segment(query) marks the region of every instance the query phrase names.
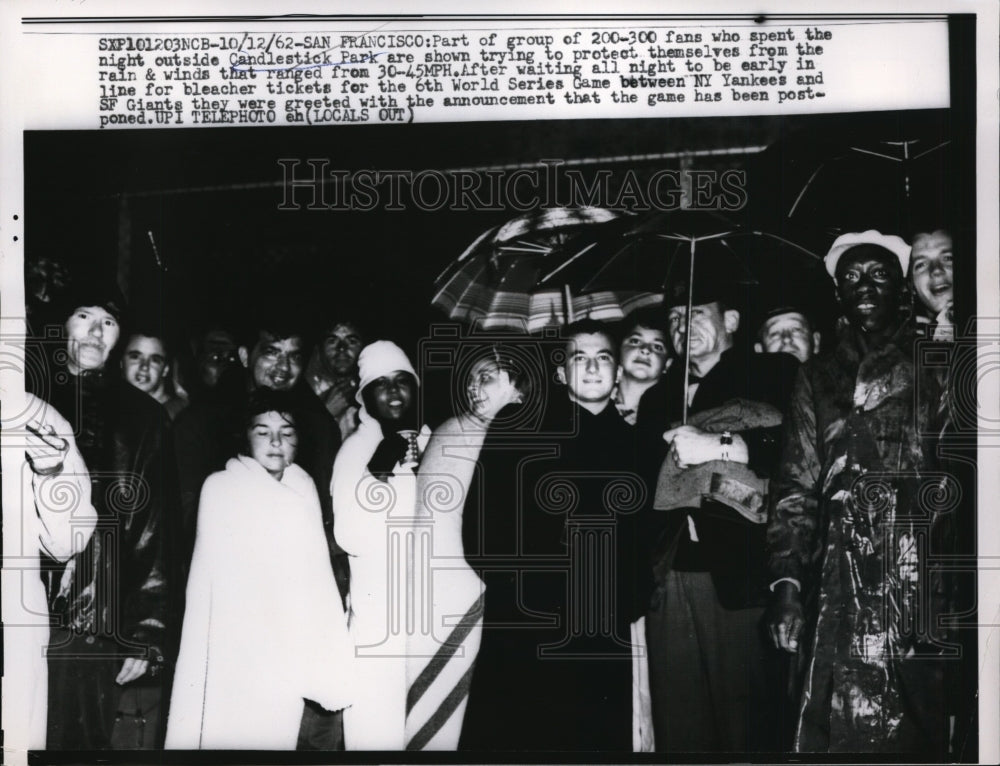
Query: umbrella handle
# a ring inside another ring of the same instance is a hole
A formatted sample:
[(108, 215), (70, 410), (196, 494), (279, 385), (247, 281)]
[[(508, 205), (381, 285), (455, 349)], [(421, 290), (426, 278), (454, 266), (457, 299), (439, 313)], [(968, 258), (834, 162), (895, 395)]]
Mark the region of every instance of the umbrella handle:
[(564, 311), (564, 315), (566, 318), (566, 324), (572, 324), (575, 320), (572, 303), (572, 297), (569, 285), (565, 283), (563, 287)]
[(693, 286), (696, 240), (692, 239), (691, 243), (688, 287), (687, 306), (685, 321), (686, 325), (685, 338), (684, 381), (683, 392), (682, 425), (687, 425), (688, 417), (688, 393), (690, 382), (690, 352), (691, 338), (690, 334), (693, 308)]

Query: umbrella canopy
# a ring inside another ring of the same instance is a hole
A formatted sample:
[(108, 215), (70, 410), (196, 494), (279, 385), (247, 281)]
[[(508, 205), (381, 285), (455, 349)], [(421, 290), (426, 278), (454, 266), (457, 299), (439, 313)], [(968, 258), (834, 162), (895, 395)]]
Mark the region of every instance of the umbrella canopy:
[(938, 138), (901, 137), (897, 139), (857, 143), (841, 148), (813, 168), (807, 180), (786, 202), (786, 217), (794, 227), (813, 234), (818, 250), (827, 247), (838, 236), (846, 232), (872, 229), (905, 236), (915, 225), (928, 222), (927, 218), (938, 218), (948, 208), (947, 193), (953, 163), (949, 141)]
[[(563, 324), (585, 317), (606, 321), (619, 320), (636, 308), (657, 303), (662, 299), (659, 294), (634, 288), (579, 291), (567, 281), (553, 277), (561, 266), (578, 258), (593, 247), (604, 227), (611, 226), (617, 231), (621, 222), (631, 222), (631, 216), (602, 208), (584, 207), (547, 209), (521, 216), (485, 232), (435, 280), (436, 292), (431, 303), (445, 311), (450, 318), (469, 323), (485, 330), (507, 329), (534, 332), (547, 326)], [(542, 285), (545, 276), (552, 277)]]
[(606, 229), (589, 247), (541, 277), (540, 286), (546, 288), (557, 282), (565, 282), (581, 293), (639, 290), (662, 294), (671, 282), (690, 279), (691, 255), (695, 260), (695, 280), (717, 278), (718, 274), (698, 272), (698, 260), (727, 264), (732, 270), (724, 276), (749, 290), (758, 285), (768, 285), (779, 291), (796, 291), (821, 274), (825, 277), (820, 256), (809, 249), (779, 235), (746, 227), (721, 214), (707, 211), (678, 210), (655, 214), (638, 221), (627, 229)]
[[(695, 286), (686, 293), (689, 323), (695, 295), (714, 280), (724, 281), (733, 287), (725, 291), (735, 299), (735, 307), (752, 328), (772, 306), (762, 304), (760, 287), (766, 285), (763, 295), (788, 303), (791, 296), (812, 306), (832, 306), (830, 283), (817, 254), (783, 237), (763, 231), (744, 228), (719, 212), (677, 210), (655, 214), (641, 220), (625, 231), (607, 230), (594, 244), (541, 278), (542, 287), (556, 280), (572, 285), (583, 293), (642, 289), (660, 294), (677, 283)], [(685, 401), (682, 417), (686, 423), (687, 405)]]

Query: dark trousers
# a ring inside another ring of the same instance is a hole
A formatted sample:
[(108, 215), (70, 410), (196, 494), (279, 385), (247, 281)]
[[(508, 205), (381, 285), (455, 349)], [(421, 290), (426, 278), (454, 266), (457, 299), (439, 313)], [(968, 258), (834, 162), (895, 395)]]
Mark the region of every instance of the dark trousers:
[(330, 712), (310, 700), (306, 699), (296, 747), (297, 750), (321, 751), (344, 751), (343, 724), (343, 711)]
[(778, 657), (767, 650), (761, 623), (762, 607), (727, 611), (719, 605), (710, 573), (671, 571), (653, 598), (654, 606), (647, 615), (650, 681), (657, 750), (672, 752), (755, 752), (775, 750), (774, 684), (769, 677)]
[(101, 657), (102, 649), (109, 649), (100, 639), (74, 635), (64, 630), (52, 629), (48, 662), (48, 716), (46, 750), (86, 750), (107, 749), (111, 747), (111, 733), (116, 712), (117, 696), (114, 682), (120, 663), (115, 657)]
[(131, 683), (120, 692), (116, 706), (115, 719), (111, 737), (111, 748), (116, 749), (162, 749), (165, 732), (164, 720), (166, 713), (163, 703), (165, 696), (161, 687), (157, 680), (143, 677)]

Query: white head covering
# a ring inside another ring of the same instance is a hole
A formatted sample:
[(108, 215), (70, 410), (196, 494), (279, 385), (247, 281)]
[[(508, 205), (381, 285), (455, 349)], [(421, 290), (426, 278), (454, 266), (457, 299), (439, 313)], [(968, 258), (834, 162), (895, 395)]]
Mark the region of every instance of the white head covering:
[(367, 385), (381, 377), (386, 376), (398, 371), (403, 371), (412, 374), (419, 384), (416, 373), (408, 358), (401, 348), (391, 341), (380, 340), (374, 342), (363, 348), (358, 358), (359, 376), (359, 383), (356, 395), (357, 402), (363, 405), (362, 392)]
[(836, 281), (836, 268), (840, 258), (846, 251), (856, 246), (867, 244), (879, 246), (893, 253), (899, 261), (903, 275), (907, 276), (911, 247), (900, 237), (893, 235), (885, 235), (876, 230), (872, 229), (863, 232), (843, 234), (835, 240), (824, 260), (828, 274)]

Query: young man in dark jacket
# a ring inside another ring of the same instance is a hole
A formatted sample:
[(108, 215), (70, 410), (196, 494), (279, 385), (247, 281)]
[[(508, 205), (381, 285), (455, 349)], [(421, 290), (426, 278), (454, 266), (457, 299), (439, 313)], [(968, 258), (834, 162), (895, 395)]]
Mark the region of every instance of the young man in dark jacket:
[(635, 444), (631, 431), (610, 400), (617, 377), (617, 343), (604, 324), (586, 320), (564, 328), (564, 359), (555, 370), (558, 384), (543, 393), (544, 415), (530, 433), (522, 429), (490, 428), (480, 455), (480, 470), (468, 497), (482, 501), (467, 503), (463, 523), (466, 559), (485, 582), (483, 637), (472, 680), (460, 747), (466, 750), (559, 750), (629, 752), (633, 749), (632, 660), (631, 625), (644, 611), (640, 520), (645, 490), (634, 470)]

